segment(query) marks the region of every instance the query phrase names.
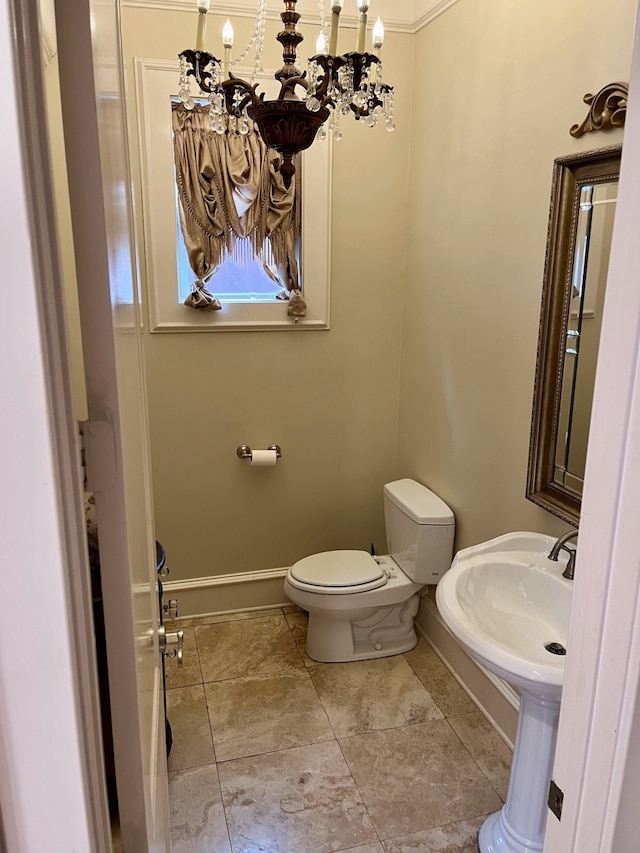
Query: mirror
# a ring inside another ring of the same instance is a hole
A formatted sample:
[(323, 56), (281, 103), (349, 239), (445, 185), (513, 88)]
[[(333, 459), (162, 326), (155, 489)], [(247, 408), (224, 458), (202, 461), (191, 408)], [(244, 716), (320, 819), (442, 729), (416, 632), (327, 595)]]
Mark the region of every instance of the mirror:
[(617, 146), (555, 160), (539, 335), (527, 488), (527, 498), (570, 523), (577, 523), (579, 516), (604, 296), (616, 203), (621, 147)]

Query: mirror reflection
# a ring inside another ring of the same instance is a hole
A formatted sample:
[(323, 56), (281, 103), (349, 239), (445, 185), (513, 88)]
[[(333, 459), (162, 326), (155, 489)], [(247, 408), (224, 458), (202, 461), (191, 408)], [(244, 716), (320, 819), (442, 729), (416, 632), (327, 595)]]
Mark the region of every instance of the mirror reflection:
[(607, 274), (617, 195), (618, 181), (612, 181), (599, 185), (590, 184), (580, 188), (579, 205), (568, 317), (560, 398), (560, 409), (555, 461), (554, 481), (582, 495), (589, 428)]

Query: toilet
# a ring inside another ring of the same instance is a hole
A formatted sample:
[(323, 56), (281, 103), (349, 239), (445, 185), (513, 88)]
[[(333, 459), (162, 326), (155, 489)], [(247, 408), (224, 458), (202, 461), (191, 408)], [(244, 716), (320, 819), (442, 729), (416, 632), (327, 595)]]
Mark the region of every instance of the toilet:
[(288, 570), (283, 588), (289, 599), (309, 613), (306, 649), (311, 659), (322, 662), (340, 662), (370, 659), (402, 653), (414, 647), (417, 641), (413, 620), (418, 610), (420, 590), (427, 584), (435, 584), (451, 565), (455, 526), (453, 513), (443, 500), (423, 485), (411, 479), (402, 479), (384, 485), (385, 524), (389, 555), (379, 557), (360, 550), (341, 550), (318, 553), (298, 561)]

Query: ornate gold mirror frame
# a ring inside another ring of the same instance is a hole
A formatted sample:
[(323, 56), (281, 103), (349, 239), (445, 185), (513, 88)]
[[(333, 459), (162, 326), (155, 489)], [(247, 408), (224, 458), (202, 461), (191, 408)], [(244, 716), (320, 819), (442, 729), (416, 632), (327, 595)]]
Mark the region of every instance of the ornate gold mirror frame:
[(535, 503), (570, 523), (578, 524), (582, 494), (557, 481), (555, 470), (569, 316), (574, 282), (574, 259), (576, 255), (577, 231), (581, 192), (584, 187), (618, 181), (621, 145), (556, 159), (554, 167), (538, 347), (526, 497)]

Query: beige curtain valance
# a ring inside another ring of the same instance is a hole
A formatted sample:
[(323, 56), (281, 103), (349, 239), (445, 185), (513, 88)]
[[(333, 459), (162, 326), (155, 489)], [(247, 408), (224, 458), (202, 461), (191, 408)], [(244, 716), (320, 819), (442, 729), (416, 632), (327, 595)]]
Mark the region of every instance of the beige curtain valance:
[(219, 134), (211, 130), (208, 107), (197, 105), (189, 111), (179, 102), (172, 106), (172, 123), (180, 221), (191, 267), (196, 277), (192, 291), (184, 305), (201, 310), (218, 310), (222, 306), (207, 286), (219, 265), (229, 256), (240, 264), (250, 264), (256, 258), (261, 262), (266, 272), (282, 289), (282, 298), (289, 299), (289, 315), (295, 317), (306, 316), (306, 305), (301, 293), (296, 248), (300, 232), (300, 186), (294, 178), (290, 188), (286, 189), (277, 168), (278, 156), (267, 149), (251, 121), (247, 134), (240, 133), (238, 119), (226, 117), (227, 132)]

